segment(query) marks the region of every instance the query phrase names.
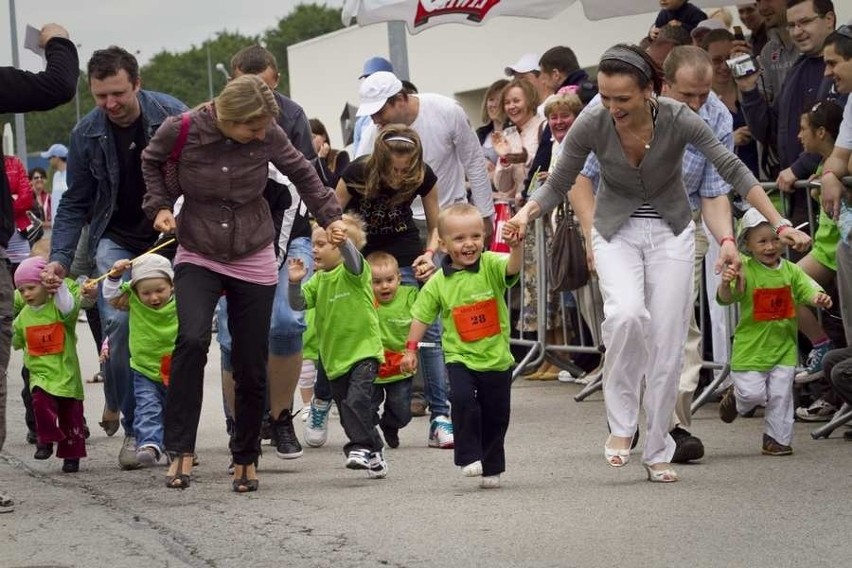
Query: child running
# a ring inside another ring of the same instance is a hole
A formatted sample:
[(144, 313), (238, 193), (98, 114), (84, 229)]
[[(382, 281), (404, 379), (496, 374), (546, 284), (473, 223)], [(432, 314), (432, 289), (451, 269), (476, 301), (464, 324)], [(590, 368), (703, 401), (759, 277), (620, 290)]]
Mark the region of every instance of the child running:
[(306, 268), (300, 259), (291, 259), (288, 265), (289, 299), (294, 310), (315, 309), (316, 332), (319, 339), (319, 357), (330, 382), (332, 396), (339, 409), (342, 426), (349, 441), (344, 447), (347, 468), (367, 470), (369, 478), (384, 478), (389, 471), (382, 452), (383, 444), (377, 428), (376, 408), (373, 403), (374, 382), (384, 358), (372, 289), (370, 268), (359, 251), (364, 246), (366, 238), (363, 226), (354, 216), (344, 215), (343, 220), (347, 228), (348, 237), (338, 247), (330, 244), (326, 230), (316, 226), (312, 234), (313, 251), (316, 272), (303, 286), (299, 283), (306, 274)]
[(729, 267), (724, 270), (716, 299), (722, 305), (740, 303), (740, 318), (734, 336), (731, 366), (734, 385), (724, 395), (719, 408), (720, 418), (727, 423), (759, 406), (765, 406), (765, 432), (763, 436), (762, 454), (773, 456), (791, 455), (794, 416), (792, 387), (797, 359), (797, 329), (796, 306), (802, 304), (826, 308), (832, 306), (831, 298), (801, 268), (782, 257), (783, 248), (775, 229), (756, 209), (749, 209), (743, 217), (740, 238), (747, 255), (743, 255), (740, 273)]
[(408, 425), (412, 418), (411, 407), (412, 372), (402, 372), (400, 365), (404, 352), (407, 335), (412, 323), (411, 310), (417, 295), (417, 288), (412, 286), (401, 286), (401, 276), (398, 262), (395, 257), (385, 252), (378, 251), (370, 254), (367, 258), (372, 274), (372, 287), (377, 303), (376, 307), (384, 352), (385, 362), (379, 369), (374, 392), (374, 403), (377, 408), (384, 403), (379, 425), (388, 446), (396, 449), (399, 445), (399, 430)]
[[(129, 305), (129, 340), (130, 362), (136, 406), (133, 427), (137, 442), (136, 460), (145, 467), (157, 465), (163, 453), (163, 424), (166, 389), (168, 385), (172, 353), (174, 349), (178, 326), (176, 305), (173, 293), (173, 270), (167, 258), (156, 254), (147, 254), (131, 262), (126, 259), (116, 261), (102, 287), (103, 297), (112, 303), (123, 296), (128, 296)], [(121, 282), (121, 276), (127, 269), (131, 270), (130, 281)]]
[[(86, 457), (85, 432), (83, 405), (84, 394), (79, 363), (76, 351), (76, 326), (80, 305), (80, 297), (77, 285), (73, 280), (65, 279), (53, 295), (42, 284), (41, 275), (47, 261), (40, 257), (29, 257), (19, 265), (14, 275), (15, 285), (24, 303), (13, 324), (12, 344), (15, 349), (23, 349), (24, 364), (29, 370), (29, 379), (38, 443), (47, 446), (57, 442), (56, 457), (63, 459), (62, 472), (73, 473), (78, 472), (80, 459)], [(40, 459), (51, 457), (49, 452)]]
[(420, 291), (412, 309), (413, 318), (401, 367), (404, 372), (413, 372), (417, 365), (417, 346), (430, 324), (440, 315), (443, 326), (442, 338), (448, 370), (452, 419), (455, 431), (454, 459), (464, 475), (471, 477), (481, 476), (481, 488), (495, 488), (500, 486), (500, 475), (505, 469), (504, 440), (510, 417), (511, 367), (515, 364), (509, 348), (509, 312), (504, 298), (506, 290), (517, 282), (523, 259), (523, 249), (519, 241), (504, 234), (510, 247), (508, 256), (483, 251), (485, 228), (479, 210), (468, 204), (455, 204), (443, 210), (438, 217), (439, 245), (446, 255), (439, 270)]

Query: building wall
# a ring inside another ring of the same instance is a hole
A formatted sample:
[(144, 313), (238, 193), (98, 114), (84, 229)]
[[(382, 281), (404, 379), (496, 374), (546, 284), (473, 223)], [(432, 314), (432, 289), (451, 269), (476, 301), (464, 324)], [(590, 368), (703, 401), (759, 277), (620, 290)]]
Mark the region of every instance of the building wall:
[[(553, 46), (566, 45), (573, 48), (582, 67), (594, 66), (605, 49), (618, 42), (637, 43), (647, 32), (654, 20), (655, 13), (596, 21), (585, 19), (580, 3), (576, 3), (552, 20), (505, 17), (498, 17), (481, 26), (454, 24), (437, 26), (407, 38), (410, 79), (421, 92), (434, 92), (458, 98), (465, 108), (473, 124), (478, 124), (482, 93), (489, 84), (504, 76), (504, 67), (517, 61), (523, 53), (532, 52), (540, 54)], [(335, 147), (342, 145), (339, 117), (346, 103), (358, 105), (358, 79), (365, 59), (377, 55), (389, 58), (386, 23), (362, 27), (350, 27), (288, 48), (291, 96), (305, 108), (309, 117), (317, 117), (325, 123)]]

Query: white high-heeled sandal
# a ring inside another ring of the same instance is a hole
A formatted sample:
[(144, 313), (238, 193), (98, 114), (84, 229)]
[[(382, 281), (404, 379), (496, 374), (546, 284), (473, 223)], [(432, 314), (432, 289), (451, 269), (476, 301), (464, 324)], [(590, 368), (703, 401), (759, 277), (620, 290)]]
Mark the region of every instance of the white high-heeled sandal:
[(677, 472), (669, 466), (664, 469), (658, 470), (653, 469), (649, 464), (643, 464), (648, 474), (648, 480), (652, 482), (663, 483), (671, 483), (679, 481), (679, 478)]
[(605, 442), (604, 447), (604, 453), (608, 464), (612, 467), (623, 467), (629, 462), (630, 456), (630, 448), (622, 449), (611, 449)]

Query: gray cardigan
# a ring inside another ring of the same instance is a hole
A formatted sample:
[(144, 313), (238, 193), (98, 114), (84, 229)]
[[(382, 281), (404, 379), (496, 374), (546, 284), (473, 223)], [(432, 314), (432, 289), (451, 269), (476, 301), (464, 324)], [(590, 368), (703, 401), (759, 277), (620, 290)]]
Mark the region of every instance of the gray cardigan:
[(531, 196), (545, 214), (560, 204), (582, 169), (588, 152), (595, 152), (601, 164), (601, 179), (597, 194), (594, 221), (594, 227), (605, 240), (609, 241), (635, 210), (645, 202), (653, 206), (676, 235), (680, 234), (693, 218), (683, 183), (681, 165), (686, 145), (692, 143), (715, 166), (722, 178), (744, 197), (758, 181), (741, 161), (723, 146), (703, 120), (686, 105), (667, 98), (659, 98), (654, 139), (637, 169), (628, 162), (609, 111), (602, 106), (584, 111), (572, 126), (563, 142), (560, 156), (546, 183)]

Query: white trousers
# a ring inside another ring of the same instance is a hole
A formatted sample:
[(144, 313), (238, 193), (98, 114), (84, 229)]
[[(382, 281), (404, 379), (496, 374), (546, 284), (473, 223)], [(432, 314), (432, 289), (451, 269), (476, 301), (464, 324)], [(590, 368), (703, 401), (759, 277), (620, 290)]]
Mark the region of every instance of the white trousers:
[(751, 371), (732, 372), (737, 409), (738, 414), (744, 414), (759, 406), (765, 406), (764, 423), (764, 432), (783, 445), (790, 445), (792, 440), (794, 419), (793, 380), (795, 373), (795, 367), (776, 366), (767, 372)]
[(597, 270), (604, 303), (603, 341), (606, 346), (604, 373), (604, 394), (609, 423), (613, 436), (632, 437), (637, 429), (643, 378), (645, 383), (644, 406), (647, 423), (643, 461), (652, 464), (671, 461), (676, 445), (669, 435), (670, 422), (675, 408), (692, 296), (695, 240), (693, 222), (676, 237), (662, 219), (629, 218), (609, 242), (593, 230), (592, 238)]

